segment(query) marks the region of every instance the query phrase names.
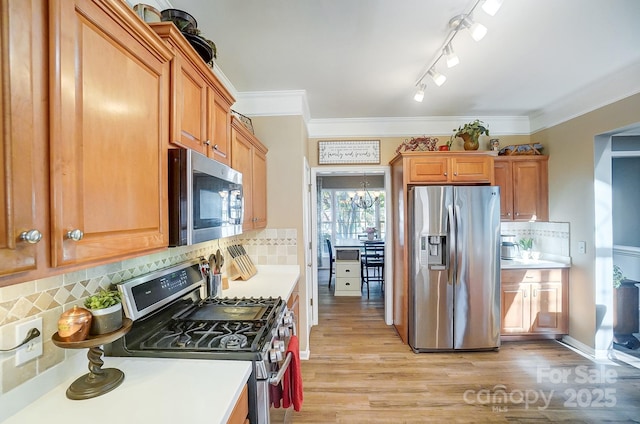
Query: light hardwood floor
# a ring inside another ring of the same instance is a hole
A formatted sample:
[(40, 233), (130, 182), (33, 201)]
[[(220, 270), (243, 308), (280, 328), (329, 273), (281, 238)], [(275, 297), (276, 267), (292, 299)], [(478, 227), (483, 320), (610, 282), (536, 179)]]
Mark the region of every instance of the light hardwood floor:
[(597, 364), (555, 341), (503, 343), (498, 352), (425, 353), (416, 354), (400, 341), (393, 328), (384, 324), (382, 299), (377, 283), (371, 286), (371, 298), (334, 297), (326, 287), (327, 275), (325, 270), (320, 279), (319, 325), (313, 328), (310, 337), (311, 360), (302, 361), (304, 401), (301, 411), (293, 413), (293, 423), (414, 423), (437, 422), (494, 423), (507, 422), (526, 423), (569, 422), (573, 423), (640, 422), (640, 370), (621, 363)]

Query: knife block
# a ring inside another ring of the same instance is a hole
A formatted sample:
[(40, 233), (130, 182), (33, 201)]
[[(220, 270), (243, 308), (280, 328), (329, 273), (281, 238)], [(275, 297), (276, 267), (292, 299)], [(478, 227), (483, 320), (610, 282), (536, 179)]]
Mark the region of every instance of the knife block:
[(257, 270), (255, 266), (248, 255), (244, 254), (239, 256), (232, 258), (227, 271), (228, 275), (231, 280), (236, 280), (240, 279), (245, 281), (249, 279), (257, 273)]

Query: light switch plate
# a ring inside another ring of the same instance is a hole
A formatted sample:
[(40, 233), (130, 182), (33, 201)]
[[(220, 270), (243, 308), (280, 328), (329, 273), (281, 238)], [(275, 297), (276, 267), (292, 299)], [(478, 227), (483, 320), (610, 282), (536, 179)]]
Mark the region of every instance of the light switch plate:
[(584, 241), (579, 241), (578, 243), (578, 247), (579, 253), (584, 254), (586, 254), (586, 242)]
[(40, 332), (39, 336), (31, 340), (26, 344), (16, 350), (15, 365), (19, 366), (40, 356), (43, 354), (43, 338), (42, 334), (43, 328), (43, 322), (41, 317), (24, 323), (16, 325), (16, 344), (20, 343), (25, 339), (32, 328), (36, 328)]

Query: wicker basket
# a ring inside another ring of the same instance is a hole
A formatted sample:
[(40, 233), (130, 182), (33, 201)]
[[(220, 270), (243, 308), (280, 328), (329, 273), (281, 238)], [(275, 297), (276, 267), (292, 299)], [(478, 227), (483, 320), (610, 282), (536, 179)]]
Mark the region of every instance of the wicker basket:
[(542, 144), (536, 143), (532, 143), (528, 144), (511, 145), (503, 147), (499, 152), (498, 155), (508, 155), (506, 156), (515, 155), (540, 155), (543, 148)]

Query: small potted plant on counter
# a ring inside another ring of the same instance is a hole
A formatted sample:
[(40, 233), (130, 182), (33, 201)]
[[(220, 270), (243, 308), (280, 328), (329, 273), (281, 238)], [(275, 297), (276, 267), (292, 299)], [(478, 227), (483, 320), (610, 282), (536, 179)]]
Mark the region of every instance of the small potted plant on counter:
[(101, 289), (98, 293), (88, 297), (84, 302), (84, 306), (91, 312), (92, 316), (90, 334), (97, 335), (109, 333), (117, 330), (122, 327), (122, 306), (120, 294), (117, 290), (109, 290)]
[(520, 251), (522, 259), (528, 259), (531, 257), (531, 253), (533, 245), (533, 238), (525, 238), (527, 237), (519, 239), (519, 244), (521, 249)]

